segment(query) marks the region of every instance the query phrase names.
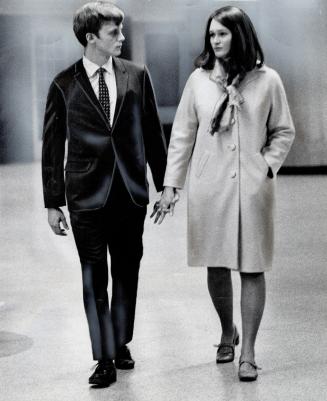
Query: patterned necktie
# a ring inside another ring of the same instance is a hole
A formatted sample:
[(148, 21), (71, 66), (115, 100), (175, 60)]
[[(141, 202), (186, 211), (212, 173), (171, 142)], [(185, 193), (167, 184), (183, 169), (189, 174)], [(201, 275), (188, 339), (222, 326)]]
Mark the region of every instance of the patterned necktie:
[(104, 110), (110, 125), (111, 127), (110, 120), (110, 102), (109, 91), (104, 79), (104, 73), (105, 69), (101, 67), (101, 68), (98, 69), (99, 77), (99, 101), (102, 106), (103, 110)]

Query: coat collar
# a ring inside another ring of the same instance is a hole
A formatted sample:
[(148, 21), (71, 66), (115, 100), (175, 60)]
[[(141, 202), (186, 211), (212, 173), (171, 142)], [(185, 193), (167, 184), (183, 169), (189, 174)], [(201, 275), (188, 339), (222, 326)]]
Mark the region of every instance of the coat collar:
[[(261, 74), (267, 72), (267, 68), (264, 64), (263, 66), (255, 68), (247, 73), (244, 78), (240, 84), (239, 88), (241, 92), (250, 82), (251, 82), (255, 80), (261, 76)], [(224, 79), (221, 75), (221, 71), (216, 62), (214, 68), (210, 71), (209, 76), (210, 80), (217, 83), (222, 85), (222, 86), (226, 85), (226, 81)]]
[(242, 90), (251, 82), (257, 79), (264, 73), (267, 71), (267, 67), (264, 65), (260, 67), (257, 67), (247, 73), (240, 85), (240, 90)]
[[(102, 107), (94, 92), (84, 67), (82, 58), (75, 65), (75, 72), (74, 76), (77, 81), (85, 94), (92, 105), (97, 111), (106, 125), (109, 131), (110, 129), (110, 125)], [(113, 58), (113, 68), (116, 76), (117, 94), (117, 99), (114, 118), (113, 123), (111, 130), (112, 134), (116, 125), (117, 120), (121, 110), (124, 99), (125, 98), (128, 80), (128, 74), (125, 67), (123, 63), (120, 59)]]

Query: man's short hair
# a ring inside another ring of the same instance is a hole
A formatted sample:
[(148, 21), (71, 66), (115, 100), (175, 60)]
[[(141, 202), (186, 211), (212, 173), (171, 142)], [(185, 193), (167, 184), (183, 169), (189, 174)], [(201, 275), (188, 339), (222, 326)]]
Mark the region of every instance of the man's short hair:
[(122, 22), (124, 18), (124, 14), (122, 10), (114, 4), (106, 1), (96, 1), (87, 3), (77, 10), (74, 17), (73, 24), (73, 29), (76, 36), (80, 43), (86, 48), (87, 44), (86, 33), (92, 33), (98, 36), (98, 33), (102, 26), (106, 22), (113, 22), (118, 25)]

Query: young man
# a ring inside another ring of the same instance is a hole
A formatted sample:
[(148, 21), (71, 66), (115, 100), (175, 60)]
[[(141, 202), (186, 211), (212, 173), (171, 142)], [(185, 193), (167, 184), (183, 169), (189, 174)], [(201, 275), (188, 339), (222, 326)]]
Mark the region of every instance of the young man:
[[(146, 207), (149, 201), (146, 163), (150, 165), (156, 189), (161, 191), (166, 163), (166, 147), (161, 125), (158, 116), (154, 93), (147, 69), (116, 57), (120, 55), (124, 37), (122, 32), (123, 12), (113, 4), (98, 1), (87, 3), (77, 11), (74, 20), (74, 33), (85, 49), (83, 58), (56, 76), (50, 87), (46, 107), (44, 127), (42, 165), (45, 206), (48, 210), (48, 222), (56, 235), (66, 235), (67, 223), (61, 208), (67, 202), (74, 236), (80, 259), (82, 270), (84, 305), (88, 322), (94, 360), (98, 361), (97, 367), (89, 380), (90, 384), (107, 386), (116, 380), (116, 369), (133, 369), (134, 362), (126, 345), (132, 340), (133, 332), (139, 265), (143, 253), (142, 238)], [(110, 309), (107, 294), (108, 277), (107, 248), (111, 259), (112, 295)], [(64, 156), (67, 139), (67, 160), (64, 177)]]

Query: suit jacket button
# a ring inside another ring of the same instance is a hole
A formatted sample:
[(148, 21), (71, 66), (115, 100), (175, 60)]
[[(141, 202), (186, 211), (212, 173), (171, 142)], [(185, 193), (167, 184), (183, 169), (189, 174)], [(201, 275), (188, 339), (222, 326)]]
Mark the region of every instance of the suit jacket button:
[(231, 173), (231, 178), (235, 178), (236, 176), (237, 175), (235, 171)]

